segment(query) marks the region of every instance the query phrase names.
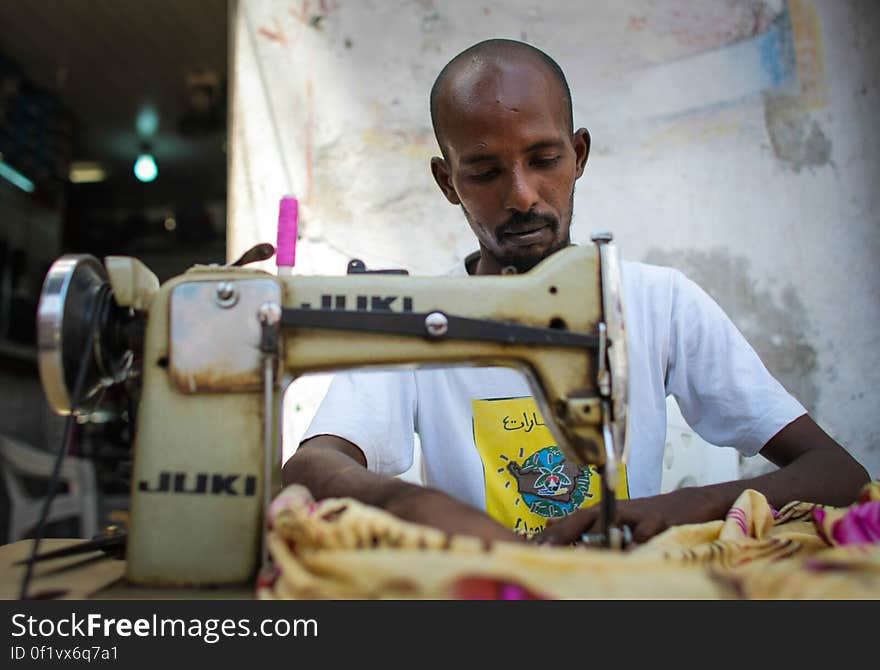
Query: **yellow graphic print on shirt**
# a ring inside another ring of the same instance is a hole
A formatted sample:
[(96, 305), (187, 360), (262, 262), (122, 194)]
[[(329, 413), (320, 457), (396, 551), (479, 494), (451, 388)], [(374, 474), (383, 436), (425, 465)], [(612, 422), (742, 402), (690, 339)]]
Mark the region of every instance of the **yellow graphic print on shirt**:
[[(601, 500), (600, 477), (595, 467), (581, 469), (566, 461), (542, 418), (533, 397), (514, 398), (472, 401), (474, 440), (484, 468), (486, 508), (490, 516), (511, 529), (529, 534), (543, 530), (547, 519), (563, 517), (580, 507), (590, 506)], [(627, 473), (624, 466), (616, 494), (619, 499), (628, 499)]]

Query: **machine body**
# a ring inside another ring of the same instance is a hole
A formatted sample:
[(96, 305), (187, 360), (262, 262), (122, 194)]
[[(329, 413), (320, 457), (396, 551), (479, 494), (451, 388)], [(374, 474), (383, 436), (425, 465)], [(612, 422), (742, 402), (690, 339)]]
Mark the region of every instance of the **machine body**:
[[(368, 367), (463, 365), (518, 367), (525, 373), (544, 419), (565, 456), (578, 466), (598, 465), (603, 474), (603, 500), (610, 529), (618, 465), (626, 460), (627, 366), (619, 261), (610, 237), (596, 236), (594, 245), (572, 246), (549, 257), (525, 274), (471, 277), (425, 277), (360, 271), (344, 276), (277, 276), (245, 267), (197, 266), (160, 286), (150, 272), (136, 260), (110, 256), (105, 262), (118, 313), (144, 322), (134, 352), (128, 351), (127, 364), (138, 360), (139, 389), (127, 563), (128, 580), (141, 584), (213, 585), (251, 581), (260, 565), (265, 505), (280, 488), (280, 412), (283, 389), (293, 378), (312, 372)], [(44, 320), (47, 394), (58, 412), (85, 411), (57, 388), (71, 386), (73, 356), (60, 353), (77, 347), (74, 341), (61, 342), (64, 331), (60, 294), (44, 289)], [(91, 282), (100, 284), (100, 274), (89, 260)]]

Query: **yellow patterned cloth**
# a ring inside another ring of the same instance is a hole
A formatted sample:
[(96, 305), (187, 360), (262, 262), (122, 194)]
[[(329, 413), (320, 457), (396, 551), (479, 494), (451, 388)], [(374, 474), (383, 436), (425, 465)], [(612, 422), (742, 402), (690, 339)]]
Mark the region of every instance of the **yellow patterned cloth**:
[(763, 495), (753, 490), (743, 492), (729, 511), (725, 520), (670, 528), (633, 552), (642, 556), (658, 556), (667, 560), (705, 570), (718, 580), (727, 583), (741, 598), (756, 599), (880, 599), (880, 536), (873, 542), (841, 542), (833, 539), (832, 527), (874, 509), (880, 499), (880, 481), (865, 486), (857, 502), (848, 508), (831, 508), (811, 503), (791, 502), (776, 513), (769, 505)]
[[(795, 501), (775, 512), (760, 493), (748, 489), (737, 500), (723, 521), (673, 527), (645, 544), (623, 553), (607, 550), (499, 542), (488, 545), (474, 538), (447, 535), (435, 529), (400, 521), (385, 512), (350, 499), (330, 499), (315, 503), (304, 487), (288, 487), (275, 499), (269, 513), (272, 530), (268, 540), (276, 572), (260, 576), (256, 596), (266, 599), (688, 599), (880, 599), (880, 542), (872, 541), (874, 505), (880, 505), (880, 482), (872, 482), (850, 508), (831, 508)], [(856, 522), (856, 532), (840, 531)]]

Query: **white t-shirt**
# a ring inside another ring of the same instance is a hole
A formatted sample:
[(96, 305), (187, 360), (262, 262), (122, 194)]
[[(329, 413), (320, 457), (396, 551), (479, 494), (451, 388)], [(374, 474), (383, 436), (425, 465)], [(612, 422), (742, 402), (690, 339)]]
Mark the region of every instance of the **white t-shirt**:
[[(549, 431), (531, 448), (518, 441), (532, 438), (542, 430), (540, 416), (520, 402), (532, 394), (524, 377), (510, 368), (452, 368), (348, 372), (335, 375), (326, 396), (302, 440), (321, 434), (339, 435), (362, 449), (370, 471), (394, 476), (405, 472), (413, 463), (414, 433), (419, 433), (426, 484), (490, 512), (505, 500), (522, 508), (538, 504), (541, 517), (562, 515), (572, 507), (539, 508), (559, 490), (570, 504), (578, 484), (547, 443)], [(630, 382), (629, 462), (626, 475), (629, 498), (659, 494), (666, 433), (666, 396), (674, 395), (688, 424), (709, 443), (737, 448), (743, 455), (754, 455), (782, 428), (806, 411), (769, 373), (749, 344), (720, 308), (704, 291), (677, 270), (625, 261), (621, 264)], [(450, 274), (467, 274), (463, 261)], [(575, 503), (592, 496), (583, 488)], [(495, 437), (482, 424), (497, 427)], [(497, 445), (513, 445), (500, 454)]]

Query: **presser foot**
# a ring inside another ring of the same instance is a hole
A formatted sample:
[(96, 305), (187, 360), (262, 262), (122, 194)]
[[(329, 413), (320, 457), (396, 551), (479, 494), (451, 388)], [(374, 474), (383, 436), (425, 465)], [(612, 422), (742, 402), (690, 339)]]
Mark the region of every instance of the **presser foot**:
[(625, 524), (620, 527), (612, 526), (607, 533), (584, 533), (581, 537), (580, 545), (590, 547), (601, 547), (616, 550), (622, 550), (627, 548), (632, 542), (632, 533), (631, 528)]

